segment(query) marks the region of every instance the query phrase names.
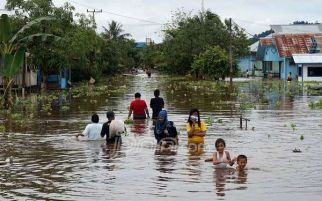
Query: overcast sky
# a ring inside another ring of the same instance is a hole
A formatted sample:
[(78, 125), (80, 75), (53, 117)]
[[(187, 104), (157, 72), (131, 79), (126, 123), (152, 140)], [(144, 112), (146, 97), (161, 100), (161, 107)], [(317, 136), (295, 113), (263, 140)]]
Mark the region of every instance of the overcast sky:
[[(86, 13), (86, 9), (95, 10), (103, 9), (103, 13), (97, 13), (95, 16), (98, 27), (98, 31), (102, 30), (101, 26), (106, 26), (109, 21), (114, 20), (122, 24), (125, 32), (130, 33), (135, 40), (140, 41), (145, 41), (146, 36), (157, 42), (162, 41), (162, 24), (169, 22), (174, 11), (181, 9), (195, 13), (201, 10), (202, 6), (202, 0), (52, 0), (56, 6), (62, 6), (66, 1), (75, 6), (77, 12)], [(232, 0), (204, 0), (204, 8), (212, 11), (220, 16), (222, 20), (230, 17), (250, 34), (256, 34), (269, 29), (269, 24), (288, 24), (298, 20), (313, 22), (317, 21), (322, 22), (322, 0)], [(0, 0), (0, 9), (4, 8), (6, 0)], [(134, 19), (135, 17), (142, 20)]]

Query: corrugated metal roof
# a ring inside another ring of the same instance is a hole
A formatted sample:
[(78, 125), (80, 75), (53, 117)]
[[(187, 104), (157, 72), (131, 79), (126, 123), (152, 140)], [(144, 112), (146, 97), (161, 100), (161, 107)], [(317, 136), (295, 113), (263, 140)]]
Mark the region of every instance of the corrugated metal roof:
[(298, 64), (322, 64), (322, 53), (318, 53), (316, 54), (294, 54), (292, 55), (295, 63)]
[(274, 44), (273, 39), (274, 38), (261, 38), (260, 40), (260, 44), (263, 46), (270, 46)]
[(276, 46), (278, 50), (280, 58), (281, 57), (291, 57), (293, 53), (294, 54), (302, 54), (309, 53), (313, 43), (313, 38), (316, 39), (317, 44), (321, 49), (322, 45), (322, 34), (286, 34), (284, 35), (275, 35), (274, 37)]
[(322, 24), (293, 24), (291, 25), (270, 25), (271, 29), (273, 29), (275, 35), (282, 34), (298, 34), (309, 33), (311, 34), (322, 33)]
[(256, 42), (249, 46), (250, 51), (253, 52), (257, 52), (259, 43), (259, 41)]

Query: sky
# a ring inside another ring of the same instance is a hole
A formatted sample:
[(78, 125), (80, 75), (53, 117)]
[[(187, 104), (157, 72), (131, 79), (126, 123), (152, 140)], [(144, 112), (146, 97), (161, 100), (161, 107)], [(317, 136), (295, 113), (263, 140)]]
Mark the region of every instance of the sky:
[[(55, 6), (61, 6), (67, 1), (76, 8), (76, 12), (83, 13), (87, 13), (87, 9), (91, 10), (95, 9), (98, 10), (102, 9), (103, 13), (96, 13), (95, 17), (97, 25), (97, 32), (101, 32), (103, 26), (107, 27), (109, 21), (114, 20), (122, 24), (126, 34), (129, 32), (136, 41), (145, 41), (145, 38), (150, 38), (157, 43), (162, 41), (163, 38), (162, 29), (164, 29), (164, 24), (170, 22), (175, 11), (181, 10), (195, 14), (202, 9), (202, 0), (53, 0)], [(270, 29), (269, 25), (274, 24), (289, 24), (296, 21), (322, 22), (322, 0), (231, 0), (203, 0), (204, 10), (209, 10), (219, 15), (222, 21), (227, 18), (230, 18), (247, 32), (249, 37), (252, 35), (257, 34)], [(3, 8), (7, 0), (0, 0), (0, 13), (4, 13)]]

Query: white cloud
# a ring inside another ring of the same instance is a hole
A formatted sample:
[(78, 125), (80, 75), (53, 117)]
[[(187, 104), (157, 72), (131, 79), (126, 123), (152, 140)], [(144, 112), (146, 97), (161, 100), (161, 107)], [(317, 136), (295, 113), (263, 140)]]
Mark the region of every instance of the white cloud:
[[(152, 37), (152, 39), (158, 42), (162, 40), (161, 35), (162, 26), (146, 22), (111, 14), (110, 12), (120, 15), (148, 20), (157, 23), (166, 23), (170, 21), (172, 13), (178, 9), (182, 8), (187, 11), (193, 11), (194, 14), (201, 9), (201, 4), (202, 0), (52, 0), (56, 6), (61, 6), (64, 2), (68, 2), (75, 6), (77, 12), (86, 13), (86, 9), (102, 9), (104, 13), (99, 13), (95, 15), (100, 32), (102, 26), (106, 26), (109, 21), (114, 20), (122, 24), (126, 32), (131, 34), (135, 40), (144, 41), (146, 37)], [(322, 0), (316, 0), (262, 0), (204, 0), (205, 9), (209, 9), (220, 16), (222, 20), (230, 17), (238, 24), (246, 29), (246, 31), (252, 34), (259, 33), (268, 29), (270, 24), (288, 24), (297, 20), (301, 20), (313, 22), (317, 21), (321, 22)], [(4, 8), (5, 0), (0, 0), (0, 8)]]

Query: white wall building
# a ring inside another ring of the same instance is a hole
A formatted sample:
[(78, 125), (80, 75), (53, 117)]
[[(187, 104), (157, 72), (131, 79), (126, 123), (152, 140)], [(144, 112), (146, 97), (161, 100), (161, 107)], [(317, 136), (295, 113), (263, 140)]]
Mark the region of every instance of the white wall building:
[(293, 54), (294, 63), (298, 66), (299, 74), (298, 80), (301, 81), (322, 81), (322, 53), (316, 53), (314, 54)]

